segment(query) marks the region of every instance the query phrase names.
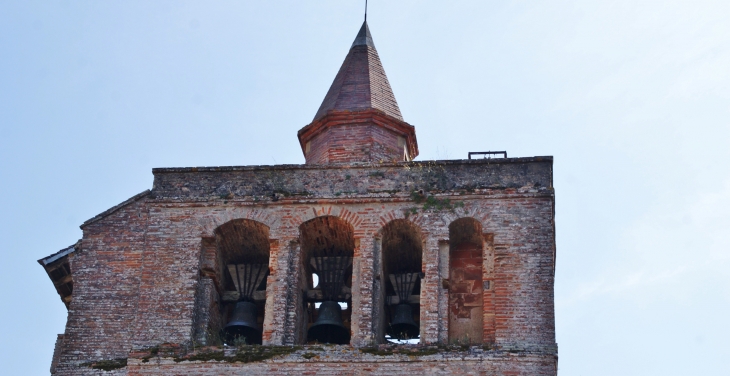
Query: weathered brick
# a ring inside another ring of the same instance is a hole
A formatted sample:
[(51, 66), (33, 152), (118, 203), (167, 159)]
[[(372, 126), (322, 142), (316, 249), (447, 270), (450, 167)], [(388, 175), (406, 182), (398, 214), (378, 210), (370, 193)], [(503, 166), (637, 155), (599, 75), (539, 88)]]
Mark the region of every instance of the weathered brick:
[[(555, 264), (554, 198), (551, 157), (407, 162), (418, 153), (414, 128), (403, 121), (365, 24), (313, 122), (298, 133), (308, 164), (302, 165), (180, 168), (153, 169), (154, 187), (82, 224), (83, 238), (74, 246), (40, 261), (69, 303), (66, 331), (58, 337), (51, 370), (56, 375), (99, 375), (95, 365), (112, 366), (111, 375), (190, 375), (249, 374), (288, 375), (393, 374), (406, 372), (426, 374), (557, 375), (553, 287)], [(342, 316), (351, 333), (350, 345), (324, 346), (306, 343), (313, 304), (323, 292), (313, 287), (311, 259), (321, 257), (351, 257), (351, 267), (342, 272), (346, 279), (333, 298), (349, 303)], [(233, 346), (221, 347), (218, 333), (229, 318), (240, 292), (231, 287), (240, 255), (256, 259), (257, 270), (269, 270), (246, 298), (258, 309), (263, 347), (242, 346), (240, 352), (279, 351), (277, 356), (246, 363)], [(394, 300), (409, 300), (421, 335), (419, 345), (386, 345), (385, 333)], [(395, 295), (389, 274), (406, 273), (420, 277), (411, 295)]]

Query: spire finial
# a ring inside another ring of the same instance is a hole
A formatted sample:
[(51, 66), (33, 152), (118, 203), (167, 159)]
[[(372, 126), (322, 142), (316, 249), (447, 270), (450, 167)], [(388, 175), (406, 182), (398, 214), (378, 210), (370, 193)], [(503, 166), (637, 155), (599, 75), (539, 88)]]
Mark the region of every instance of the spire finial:
[(365, 16), (364, 20), (366, 23), (367, 19), (367, 5), (368, 1), (366, 0), (365, 1)]

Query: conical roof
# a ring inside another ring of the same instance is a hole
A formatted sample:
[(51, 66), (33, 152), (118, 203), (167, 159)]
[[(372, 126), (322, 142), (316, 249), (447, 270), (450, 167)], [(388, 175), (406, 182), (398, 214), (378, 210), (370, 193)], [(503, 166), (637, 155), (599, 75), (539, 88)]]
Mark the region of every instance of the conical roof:
[(325, 115), (330, 111), (353, 111), (371, 109), (377, 109), (399, 120), (403, 120), (397, 103), (374, 45), (367, 23), (364, 22), (352, 45), (350, 50), (314, 118), (315, 121)]

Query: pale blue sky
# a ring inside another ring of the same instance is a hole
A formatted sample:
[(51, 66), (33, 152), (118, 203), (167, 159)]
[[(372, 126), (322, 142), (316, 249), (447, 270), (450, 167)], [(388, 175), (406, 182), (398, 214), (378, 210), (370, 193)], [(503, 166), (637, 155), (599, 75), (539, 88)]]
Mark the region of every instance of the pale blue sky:
[[(398, 1), (370, 0), (369, 25), (405, 120), (416, 126), (422, 160), (466, 157), (468, 151), (507, 150), (511, 156), (553, 155), (555, 159), (557, 242), (556, 307), (560, 375), (730, 375), (730, 76), (730, 1), (717, 1)], [(56, 334), (63, 332), (67, 312), (37, 260), (81, 238), (80, 223), (152, 185), (152, 167), (304, 163), (295, 132), (311, 121), (362, 22), (362, 1), (5, 1), (0, 2), (0, 234), (3, 244), (3, 298), (0, 307), (0, 374), (47, 375)]]

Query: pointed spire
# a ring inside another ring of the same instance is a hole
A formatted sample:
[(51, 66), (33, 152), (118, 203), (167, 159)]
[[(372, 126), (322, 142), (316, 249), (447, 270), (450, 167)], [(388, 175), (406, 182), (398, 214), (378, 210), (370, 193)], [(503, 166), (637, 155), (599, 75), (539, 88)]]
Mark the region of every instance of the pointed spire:
[(377, 109), (399, 120), (403, 120), (397, 103), (381, 63), (366, 21), (364, 21), (340, 69), (314, 118), (316, 120), (324, 116), (330, 111), (354, 111), (370, 109)]
[(375, 46), (366, 20), (362, 26), (355, 39), (351, 47), (351, 48), (356, 46), (365, 45), (373, 48), (374, 50)]
[(297, 135), (307, 164), (354, 163), (377, 163), (410, 161), (418, 155), (415, 127), (403, 121), (400, 111), (380, 60), (366, 21), (362, 25), (344, 61), (312, 122), (298, 131)]

